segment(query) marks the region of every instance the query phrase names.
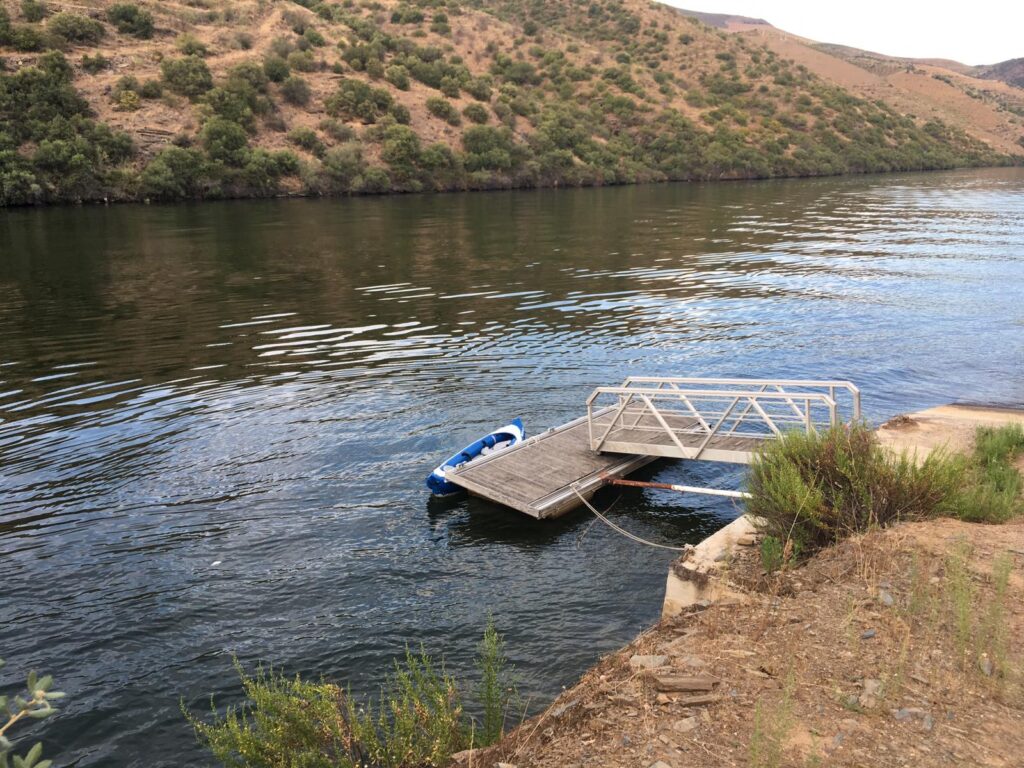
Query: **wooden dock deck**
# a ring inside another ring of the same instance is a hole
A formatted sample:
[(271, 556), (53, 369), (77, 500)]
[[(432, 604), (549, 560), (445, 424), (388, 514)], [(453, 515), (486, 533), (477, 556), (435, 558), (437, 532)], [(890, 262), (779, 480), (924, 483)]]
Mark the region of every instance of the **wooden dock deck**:
[[(700, 379), (631, 377), (618, 387), (598, 387), (587, 400), (587, 415), (561, 426), (547, 430), (511, 448), (478, 459), (447, 473), (447, 479), (476, 495), (504, 505), (538, 519), (556, 517), (574, 508), (612, 479), (622, 478), (660, 457), (748, 464), (764, 443), (793, 428), (811, 431), (839, 423), (837, 392), (844, 390), (852, 395), (851, 419), (860, 419), (859, 391), (850, 382), (786, 380)], [(601, 405), (597, 400), (614, 396), (616, 405)]]
[(590, 497), (612, 477), (623, 477), (655, 460), (657, 456), (596, 453), (590, 449), (588, 420), (586, 416), (539, 434), (510, 449), (487, 456), (448, 474), (446, 478), (473, 494), (507, 506), (538, 519), (556, 517), (581, 504), (573, 486), (585, 497)]

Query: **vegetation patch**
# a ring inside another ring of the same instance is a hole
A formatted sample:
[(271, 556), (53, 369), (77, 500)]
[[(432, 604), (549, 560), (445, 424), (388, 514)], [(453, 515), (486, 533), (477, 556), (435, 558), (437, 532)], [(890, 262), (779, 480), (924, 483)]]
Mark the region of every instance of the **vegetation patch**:
[(841, 425), (821, 433), (790, 433), (765, 445), (750, 469), (747, 512), (759, 521), (765, 534), (761, 558), (768, 571), (853, 535), (898, 522), (947, 515), (974, 522), (1002, 522), (1022, 512), (1021, 477), (1011, 461), (1024, 450), (1024, 430), (1017, 426), (978, 430), (973, 456), (964, 458), (935, 450), (922, 461), (906, 455), (896, 456), (881, 446), (873, 429), (860, 423), (850, 426)]

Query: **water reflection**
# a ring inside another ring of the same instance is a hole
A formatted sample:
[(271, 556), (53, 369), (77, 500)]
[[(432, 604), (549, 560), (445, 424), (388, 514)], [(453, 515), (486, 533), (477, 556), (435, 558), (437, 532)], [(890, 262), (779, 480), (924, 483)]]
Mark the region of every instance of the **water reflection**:
[[(1002, 170), (888, 177), (342, 200), (8, 211), (0, 217), (0, 551), (5, 567), (0, 646), (13, 665), (46, 667), (72, 695), (66, 712), (42, 731), (48, 753), (75, 765), (177, 765), (197, 758), (177, 710), (178, 696), (204, 708), (209, 692), (235, 694), (228, 654), (280, 661), (287, 669), (351, 680), (358, 690), (373, 690), (395, 652), (421, 639), (466, 671), (486, 613), (493, 610), (537, 704), (657, 615), (667, 553), (637, 548), (582, 515), (540, 526), (476, 499), (436, 507), (421, 492), (422, 477), (439, 455), (517, 414), (533, 432), (578, 415), (588, 389), (638, 373), (849, 377), (862, 386), (870, 418), (950, 400), (1021, 402), (1024, 172)], [(630, 489), (599, 497), (628, 528), (659, 542), (696, 541), (736, 513), (729, 502)], [(698, 484), (739, 482), (736, 469), (659, 464), (647, 468), (648, 478)], [(42, 621), (45, 645), (25, 640)]]

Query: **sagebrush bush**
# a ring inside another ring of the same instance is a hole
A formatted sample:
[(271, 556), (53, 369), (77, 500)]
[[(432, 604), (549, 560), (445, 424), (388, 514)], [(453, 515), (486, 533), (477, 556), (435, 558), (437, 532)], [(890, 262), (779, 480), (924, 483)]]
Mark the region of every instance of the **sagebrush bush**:
[(51, 17), (47, 24), (47, 28), (50, 32), (68, 43), (87, 44), (96, 44), (105, 36), (105, 29), (101, 23), (85, 16), (68, 12), (62, 12)]
[(294, 105), (303, 106), (309, 103), (311, 96), (311, 90), (306, 80), (296, 75), (292, 75), (285, 80), (281, 85), (281, 95), (287, 102)]
[(748, 478), (750, 497), (745, 510), (759, 521), (763, 531), (784, 544), (792, 555), (808, 554), (853, 534), (897, 522), (954, 513), (956, 494), (964, 478), (965, 462), (936, 451), (919, 463), (909, 456), (895, 456), (881, 446), (873, 429), (863, 424), (839, 425), (821, 433), (792, 432), (766, 444), (754, 459)]
[(116, 3), (107, 10), (107, 18), (119, 32), (132, 35), (141, 39), (148, 39), (152, 37), (155, 28), (153, 16), (148, 10), (140, 8), (136, 5), (129, 3)]
[(171, 91), (190, 98), (197, 98), (213, 88), (213, 81), (211, 72), (205, 62), (197, 56), (191, 55), (178, 59), (165, 59), (161, 64), (161, 71), (164, 82)]
[(432, 97), (426, 100), (426, 107), (431, 114), (443, 120), (453, 126), (457, 126), (461, 124), (461, 118), (457, 109), (446, 98), (440, 97)]
[[(444, 768), (453, 754), (470, 746), (485, 746), (500, 738), (516, 687), (505, 657), (501, 638), (489, 620), (477, 662), (481, 677), (479, 691), (485, 719), (479, 724), (466, 714), (455, 679), (421, 649), (417, 654), (410, 650), (396, 663), (377, 701), (357, 702), (340, 687), (327, 681), (311, 682), (260, 667), (252, 676), (235, 660), (246, 698), (245, 706), (229, 707), (222, 716), (214, 707), (208, 722), (181, 706), (200, 743), (207, 747), (218, 761), (229, 768)], [(361, 163), (356, 152), (344, 161), (346, 184), (360, 186), (360, 191), (371, 192), (388, 178), (365, 168), (357, 179), (351, 175)], [(339, 155), (338, 150), (331, 150), (326, 158)]]

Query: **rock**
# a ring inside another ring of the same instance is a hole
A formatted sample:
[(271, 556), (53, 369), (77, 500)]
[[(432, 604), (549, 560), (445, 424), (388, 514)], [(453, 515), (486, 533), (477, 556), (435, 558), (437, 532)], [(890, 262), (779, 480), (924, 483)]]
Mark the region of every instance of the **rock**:
[(667, 763), (663, 761), (659, 760), (649, 766), (649, 768), (672, 768), (672, 766)]
[(756, 538), (752, 535), (745, 535), (737, 538), (735, 543), (739, 546), (747, 547), (752, 546), (756, 543)]
[(679, 675), (664, 674), (651, 676), (658, 691), (667, 692), (711, 691), (718, 682), (717, 679), (708, 675)]
[(881, 691), (882, 685), (880, 679), (869, 678), (865, 678), (862, 683), (862, 692), (857, 698), (857, 703), (862, 707), (866, 709), (871, 709), (877, 706)]
[(496, 764), (496, 768), (518, 768), (513, 764), (500, 762)]
[(654, 669), (669, 665), (669, 657), (665, 655), (633, 655), (629, 661), (630, 668), (634, 670)]
[(559, 706), (550, 712), (549, 716), (553, 718), (558, 718), (567, 712), (579, 706), (579, 700), (573, 700)]
[(704, 694), (686, 697), (682, 697), (677, 700), (680, 705), (684, 706), (700, 706), (714, 703), (721, 700), (722, 696), (715, 694)]
[(979, 667), (983, 674), (990, 677), (993, 675), (994, 669), (993, 663), (987, 654), (983, 654), (979, 660)]
[(698, 724), (698, 719), (694, 716), (675, 721), (672, 726), (672, 730), (678, 733), (687, 733), (695, 729)]
[(875, 629), (868, 629), (861, 634), (861, 639), (865, 640), (874, 638), (877, 634)]
[(456, 753), (451, 756), (451, 761), (457, 765), (467, 764), (471, 762), (474, 754), (479, 750), (472, 749), (468, 749)]
[(660, 705), (665, 705), (669, 704), (672, 700), (668, 695), (663, 693), (659, 693), (656, 697), (656, 702)]
[(922, 723), (924, 730), (931, 732), (934, 726), (934, 722), (933, 717), (929, 714), (925, 714)]
[(878, 593), (878, 598), (880, 602), (884, 605), (889, 607), (893, 606), (895, 601), (892, 595), (888, 591), (884, 589), (880, 589)]
[(913, 717), (922, 717), (925, 715), (924, 710), (917, 708), (903, 708), (892, 711), (896, 720), (901, 721), (909, 719)]

